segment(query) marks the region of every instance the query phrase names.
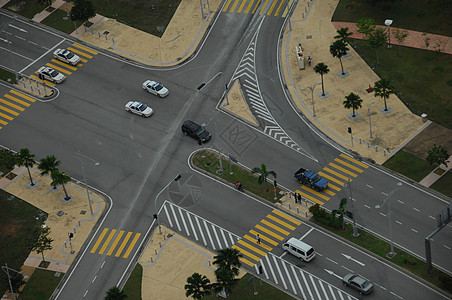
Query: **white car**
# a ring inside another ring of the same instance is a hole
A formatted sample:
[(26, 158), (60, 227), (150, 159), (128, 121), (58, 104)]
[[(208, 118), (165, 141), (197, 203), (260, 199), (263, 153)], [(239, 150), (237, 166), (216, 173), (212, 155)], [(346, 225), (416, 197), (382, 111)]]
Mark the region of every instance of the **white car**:
[(59, 83), (63, 82), (66, 78), (66, 76), (57, 71), (52, 68), (43, 66), (38, 71), (39, 77), (40, 79), (44, 79), (55, 83)]
[(136, 114), (145, 117), (150, 117), (153, 113), (153, 112), (152, 108), (149, 107), (141, 102), (135, 101), (129, 101), (125, 106), (125, 110)]
[(147, 80), (142, 84), (143, 89), (147, 90), (148, 92), (158, 96), (159, 97), (165, 97), (169, 94), (169, 90), (166, 88), (160, 83), (156, 81)]
[(77, 65), (80, 61), (80, 57), (76, 55), (70, 51), (66, 49), (57, 49), (53, 54), (55, 58), (66, 63), (73, 65)]

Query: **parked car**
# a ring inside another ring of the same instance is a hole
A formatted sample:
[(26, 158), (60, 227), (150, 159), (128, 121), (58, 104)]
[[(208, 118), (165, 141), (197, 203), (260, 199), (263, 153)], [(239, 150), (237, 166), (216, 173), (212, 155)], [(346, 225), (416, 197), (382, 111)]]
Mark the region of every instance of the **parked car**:
[(43, 66), (38, 71), (39, 77), (40, 79), (44, 79), (55, 83), (59, 83), (63, 82), (66, 78), (66, 76), (57, 71), (52, 68)]
[(189, 120), (185, 120), (182, 126), (182, 132), (186, 135), (188, 135), (199, 141), (203, 143), (209, 141), (211, 137), (211, 134), (203, 127), (205, 126), (201, 126), (194, 122)]
[(369, 294), (373, 291), (374, 285), (366, 279), (365, 278), (355, 274), (348, 274), (343, 277), (342, 281), (345, 286), (349, 286), (353, 288), (362, 294)]
[(56, 49), (53, 54), (54, 58), (55, 58), (66, 63), (73, 65), (77, 65), (80, 61), (80, 57), (76, 55), (70, 51), (66, 49)]
[(125, 110), (144, 117), (149, 117), (153, 114), (153, 110), (145, 104), (141, 103), (143, 102), (133, 101), (129, 101), (125, 106)]
[(158, 96), (159, 97), (165, 97), (169, 94), (169, 90), (160, 83), (156, 81), (146, 80), (143, 84), (142, 86), (144, 90), (146, 90), (150, 93)]

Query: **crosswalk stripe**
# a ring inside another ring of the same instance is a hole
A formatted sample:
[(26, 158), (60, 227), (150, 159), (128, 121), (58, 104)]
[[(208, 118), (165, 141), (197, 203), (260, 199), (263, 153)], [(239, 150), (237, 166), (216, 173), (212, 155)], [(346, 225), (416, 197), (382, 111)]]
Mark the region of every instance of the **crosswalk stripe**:
[(196, 218), (195, 220), (197, 224), (199, 229), (200, 229), (201, 236), (204, 243), (204, 245), (208, 246), (207, 245), (207, 243), (202, 229), (199, 222), (199, 218)]
[(303, 271), (301, 270), (299, 270), (299, 271), (304, 282), (304, 285), (308, 291), (309, 295), (310, 295), (310, 299), (314, 299), (313, 295), (310, 288)]
[[(275, 275), (273, 268), (271, 266), (270, 260), (268, 255), (264, 257), (264, 259), (267, 263), (267, 264), (269, 267), (269, 269), (274, 279), (274, 282), (277, 284), (279, 284), (277, 277)], [(269, 277), (266, 271), (266, 268), (264, 268), (267, 280), (269, 279)]]
[(90, 59), (94, 58), (92, 57), (94, 56), (85, 53), (73, 48), (69, 47), (68, 48), (69, 50), (73, 52), (86, 57)]
[(341, 174), (327, 167), (323, 168), (323, 170), (331, 174), (335, 175), (335, 176), (347, 181), (348, 181), (349, 178), (348, 177)]
[(266, 253), (260, 250), (248, 243), (244, 241), (242, 240), (244, 239), (239, 239), (237, 243), (242, 245), (243, 246), (244, 246), (249, 249), (250, 249), (256, 253), (260, 254), (261, 256), (265, 256), (266, 254)]
[[(262, 241), (261, 242), (261, 244), (257, 244), (256, 238), (254, 238), (246, 234), (245, 234), (243, 238), (244, 238), (252, 242), (268, 251), (272, 251), (270, 250), (274, 249), (262, 243)], [(261, 241), (262, 239), (263, 240), (262, 238), (261, 236)]]
[(318, 290), (316, 285), (313, 279), (312, 275), (309, 275), (309, 277), (316, 293), (317, 295), (317, 299), (321, 299), (321, 297)]
[(0, 124), (5, 125), (7, 125), (9, 123), (0, 119)]
[(104, 228), (101, 234), (97, 240), (95, 244), (90, 252), (91, 253), (95, 253), (97, 249), (98, 245), (99, 246), (105, 235), (107, 233), (109, 229), (108, 228)]
[(353, 165), (346, 162), (340, 159), (336, 158), (333, 160), (347, 167), (360, 173), (364, 172), (363, 170), (354, 166)]
[(15, 104), (5, 100), (1, 98), (0, 97), (0, 102), (10, 106), (20, 111), (24, 111), (25, 109)]
[(295, 276), (294, 276), (297, 282), (297, 284), (301, 292), (303, 297), (301, 298), (303, 299), (307, 299), (305, 294), (304, 293), (304, 289), (301, 285), (300, 281), (299, 280), (299, 276), (296, 275), (296, 270), (295, 270), (293, 265), (291, 263), (290, 265), (292, 272)]
[(343, 186), (344, 184), (344, 182), (342, 182), (333, 177), (329, 176), (329, 175), (322, 172), (319, 172), (318, 174), (327, 179), (330, 181), (331, 181), (339, 185), (339, 186)]
[(255, 0), (250, 0), (248, 5), (245, 11), (246, 15), (250, 10), (251, 8), (254, 1)]
[(229, 248), (229, 245), (227, 239), (224, 234), (224, 230), (222, 229), (221, 228), (220, 232), (222, 236), (223, 240), (224, 241), (227, 248)]
[(263, 5), (261, 10), (259, 14), (261, 15), (263, 12), (269, 0), (265, 0), (265, 1), (264, 5)]
[(127, 259), (129, 255), (133, 249), (141, 234), (142, 233), (136, 233), (134, 237), (125, 254), (125, 255), (122, 257)]
[(235, 8), (237, 5), (239, 1), (240, 0), (235, 0), (235, 1), (230, 11), (233, 12), (234, 12)]
[(107, 256), (110, 256), (113, 252), (120, 240), (125, 231), (123, 230), (121, 230), (118, 235), (115, 239), (112, 245), (107, 253)]
[(271, 223), (264, 219), (265, 220), (261, 220), (261, 224), (262, 223), (268, 226), (269, 227), (274, 229), (278, 231), (287, 236), (288, 235), (291, 233)]
[(330, 293), (333, 297), (333, 300), (337, 300), (336, 295), (335, 297), (334, 292), (331, 285), (329, 284), (328, 283), (328, 288), (330, 292)]
[[(328, 189), (332, 189), (337, 191), (341, 191), (342, 190), (341, 188), (336, 186), (330, 182), (329, 181), (328, 188)], [(327, 191), (326, 189), (325, 191)]]
[(185, 220), (183, 216), (182, 211), (179, 206), (178, 209), (180, 216), (181, 219), (184, 227), (188, 236), (190, 236), (190, 233), (187, 227)]
[(283, 4), (287, 1), (285, 0), (281, 0), (280, 4), (275, 14), (275, 16), (278, 16), (280, 11), (283, 6)]
[(267, 13), (267, 16), (270, 16), (272, 13), (275, 6), (277, 2), (276, 0), (273, 0), (273, 2), (270, 8)]
[(333, 163), (329, 163), (329, 167), (330, 166), (338, 170), (342, 171), (342, 172), (354, 177), (357, 177), (358, 175), (337, 165)]
[(301, 222), (287, 215), (280, 211), (275, 209), (271, 212), (273, 213), (280, 216), (293, 223), (297, 225), (298, 226), (302, 224)]
[(325, 203), (321, 201), (303, 192), (299, 190), (296, 190), (297, 194), (298, 193), (304, 197), (320, 205), (322, 205)]
[(310, 193), (314, 194), (314, 195), (323, 199), (327, 201), (331, 198), (329, 197), (324, 195), (314, 190), (303, 185), (302, 187), (301, 185), (301, 189), (302, 189)]
[(256, 3), (256, 4), (252, 12), (252, 14), (255, 14), (256, 11), (261, 2), (261, 0), (258, 0)]
[(194, 228), (192, 221), (192, 218), (191, 220), (190, 215), (187, 215), (187, 217), (188, 219), (192, 230), (195, 238), (197, 241), (199, 240), (195, 229)]
[(212, 231), (214, 232), (217, 242), (219, 246), (219, 249), (223, 249), (221, 242), (221, 240), (219, 238), (217, 233), (215, 229), (215, 226), (212, 226)]
[(50, 63), (46, 63), (46, 65), (52, 68), (68, 75), (70, 75), (73, 73), (62, 68), (57, 66)]
[(279, 219), (274, 216), (269, 214), (268, 216), (267, 214), (267, 218), (268, 218), (284, 226), (293, 231), (294, 229), (295, 231), (295, 227)]
[(286, 263), (285, 264), (283, 260), (282, 262), (282, 266), (284, 267), (285, 273), (286, 274), (288, 275), (289, 282), (295, 295), (297, 295), (297, 292), (293, 283), (291, 274), (289, 274), (289, 272), (287, 268)]
[(1, 109), (15, 116), (17, 116), (20, 114), (10, 109), (0, 105), (0, 109)]
[(0, 116), (8, 120), (12, 121), (14, 118), (10, 116), (0, 112)]
[[(175, 219), (176, 224), (179, 231), (181, 231), (181, 226), (180, 228), (179, 222), (177, 218), (178, 217), (173, 218)], [(173, 216), (175, 216), (175, 213), (173, 205), (170, 205), (170, 208)]]
[(242, 0), (241, 6), (240, 4), (238, 11), (237, 9), (237, 13), (241, 13), (241, 12), (243, 8), (246, 3), (246, 1)]
[(232, 0), (228, 0), (226, 4), (223, 9), (223, 12), (227, 12), (229, 6)]
[(170, 227), (173, 227), (173, 224), (170, 217), (169, 213), (167, 209), (167, 206), (165, 205), (162, 207), (164, 208), (167, 219), (170, 225)]
[(257, 262), (258, 262), (262, 259), (258, 257), (251, 253), (250, 253), (247, 251), (241, 248), (236, 245), (234, 245), (231, 247), (239, 251), (244, 255), (245, 255), (250, 258)]
[(279, 240), (284, 240), (282, 239), (284, 238), (279, 235), (265, 228), (258, 224), (255, 227), (260, 230), (270, 235)]
[(367, 169), (369, 166), (363, 163), (348, 156), (344, 154), (340, 154), (340, 156), (351, 161), (352, 162), (361, 166), (362, 167)]
[(128, 232), (126, 236), (121, 244), (120, 248), (118, 250), (115, 255), (115, 257), (119, 257), (120, 256), (128, 241), (133, 233), (134, 232)]
[(254, 267), (252, 266), (256, 265), (245, 258), (241, 257), (238, 259), (242, 262), (243, 262), (248, 265), (252, 267)]
[(74, 67), (73, 66), (60, 61), (55, 59), (52, 59), (51, 62), (57, 64), (61, 66), (69, 69), (75, 71), (78, 69)]
[[(328, 189), (324, 189), (326, 190), (323, 190), (323, 192), (330, 195), (331, 196), (335, 196), (333, 195), (337, 194), (332, 191)], [(330, 185), (329, 184), (328, 188), (332, 187)]]
[(257, 234), (259, 234), (261, 238), (261, 240), (263, 240), (273, 245), (274, 246), (276, 246), (280, 243), (276, 242), (270, 238), (266, 237), (266, 236), (259, 233), (253, 230), (248, 231), (255, 236), (257, 236)]
[(204, 226), (206, 230), (208, 237), (212, 246), (213, 250), (216, 250), (215, 246), (212, 239), (210, 232), (207, 226), (207, 222), (204, 220), (203, 219)]
[[(12, 96), (8, 94), (5, 94), (4, 97), (16, 102), (24, 106), (29, 107), (30, 105), (30, 104), (17, 98)], [(11, 89), (10, 93), (12, 91)]]
[(326, 291), (323, 284), (322, 280), (318, 280), (318, 282), (322, 290), (324, 295), (327, 295)]
[(26, 95), (21, 93), (14, 90), (10, 90), (9, 92), (14, 94), (31, 102), (35, 102), (36, 100)]
[(278, 263), (277, 262), (275, 256), (272, 256), (273, 261), (279, 274), (279, 276), (283, 284), (285, 289), (287, 290), (287, 286), (283, 276), (281, 272), (281, 270)]
[(110, 242), (117, 230), (116, 229), (112, 229), (109, 235), (101, 248), (99, 252), (99, 254), (103, 254), (105, 250), (109, 244)]
[(94, 55), (96, 55), (99, 53), (95, 51), (81, 45), (75, 43), (71, 45), (75, 47), (76, 47), (84, 51), (86, 51)]
[[(88, 60), (81, 57), (80, 56), (80, 61), (84, 63), (87, 63), (88, 61)], [(79, 67), (82, 67), (84, 65), (80, 63), (76, 65)]]

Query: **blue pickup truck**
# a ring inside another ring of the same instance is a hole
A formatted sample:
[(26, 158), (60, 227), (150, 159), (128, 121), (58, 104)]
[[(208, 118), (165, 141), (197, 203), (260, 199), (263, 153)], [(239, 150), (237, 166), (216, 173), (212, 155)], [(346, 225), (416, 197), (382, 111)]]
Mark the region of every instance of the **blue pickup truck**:
[(314, 189), (317, 191), (321, 191), (327, 188), (328, 186), (328, 181), (315, 172), (312, 171), (307, 169), (301, 168), (294, 174), (294, 177), (300, 182), (298, 183), (304, 184), (309, 187)]

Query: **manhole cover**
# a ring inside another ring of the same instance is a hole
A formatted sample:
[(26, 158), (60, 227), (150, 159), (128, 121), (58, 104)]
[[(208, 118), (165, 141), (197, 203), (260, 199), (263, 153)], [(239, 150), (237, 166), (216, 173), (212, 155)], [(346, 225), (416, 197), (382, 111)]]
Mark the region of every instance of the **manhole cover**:
[(56, 214), (60, 217), (64, 215), (64, 212), (62, 211), (60, 211)]
[(182, 207), (190, 207), (194, 205), (201, 200), (202, 192), (203, 192), (201, 180), (194, 174), (186, 173), (182, 173), (181, 178), (177, 181), (173, 181), (170, 185), (168, 189), (169, 198), (173, 203)]

